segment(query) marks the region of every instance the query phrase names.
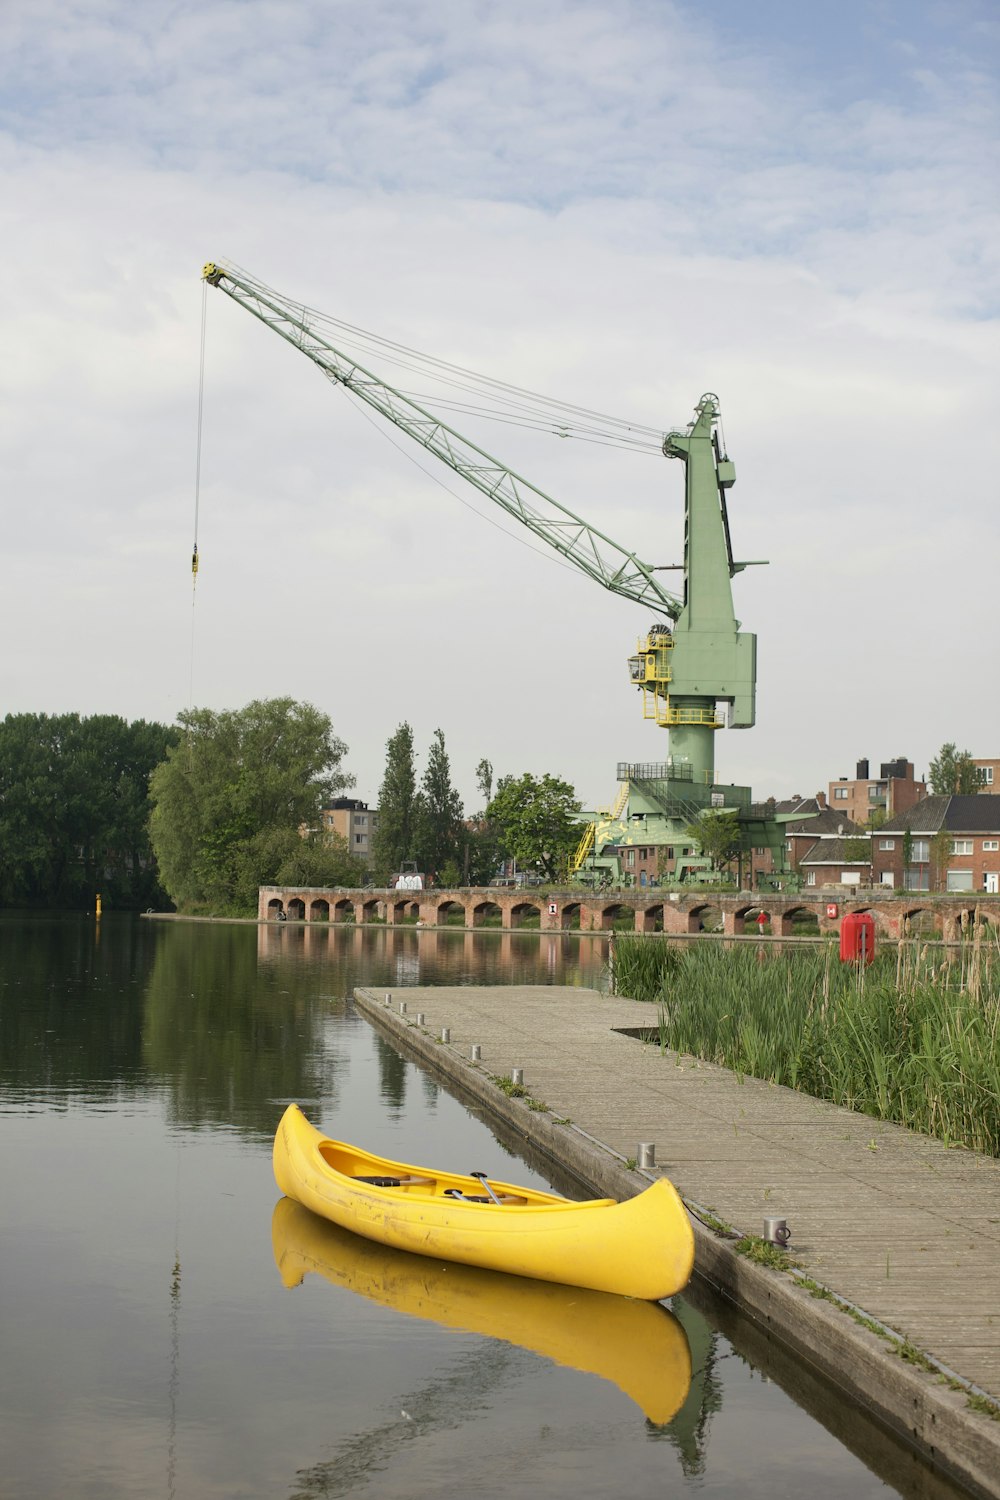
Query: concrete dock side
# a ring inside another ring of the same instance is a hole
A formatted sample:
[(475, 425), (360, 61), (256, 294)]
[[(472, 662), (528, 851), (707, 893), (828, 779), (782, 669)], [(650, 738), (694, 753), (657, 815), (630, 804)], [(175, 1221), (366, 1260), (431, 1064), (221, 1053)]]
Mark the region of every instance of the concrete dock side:
[[(696, 1272), (943, 1471), (980, 1496), (1000, 1496), (1000, 1425), (987, 1408), (1000, 1406), (1000, 1162), (673, 1052), (627, 1032), (656, 1032), (656, 1009), (587, 989), (543, 986), (443, 987), (356, 990), (355, 1004), (376, 1026), (596, 1192), (623, 1198), (640, 1191), (659, 1174), (668, 1176), (695, 1212)], [(733, 1249), (738, 1235), (762, 1235), (764, 1217), (787, 1217), (792, 1236), (788, 1254), (799, 1275), (758, 1265)], [(509, 1098), (495, 1083), (522, 1068), (525, 1097)], [(641, 1143), (655, 1144), (656, 1167), (649, 1171), (633, 1166)]]

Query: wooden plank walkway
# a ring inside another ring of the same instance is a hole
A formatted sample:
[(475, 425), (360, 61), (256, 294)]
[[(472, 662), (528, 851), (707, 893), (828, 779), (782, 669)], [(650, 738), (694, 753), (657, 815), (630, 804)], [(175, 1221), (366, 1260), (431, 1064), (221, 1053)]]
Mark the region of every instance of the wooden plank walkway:
[[(656, 1023), (651, 1008), (584, 989), (540, 986), (397, 988), (388, 1007), (383, 992), (357, 991), (355, 1000), (370, 1017), (412, 1032), (419, 1011), (437, 1063), (460, 1081), (472, 1071), (501, 1076), (520, 1066), (528, 1094), (546, 1104), (550, 1117), (565, 1119), (622, 1158), (635, 1158), (639, 1142), (655, 1142), (657, 1168), (669, 1176), (682, 1195), (740, 1231), (761, 1234), (765, 1215), (785, 1215), (792, 1231), (791, 1252), (807, 1274), (911, 1341), (918, 1348), (1000, 1403), (1000, 1162), (863, 1116), (785, 1088), (772, 1086), (623, 1035), (622, 1030)], [(470, 1063), (472, 1043), (481, 1046), (481, 1063)], [(450, 1043), (438, 1041), (444, 1026), (450, 1027)]]

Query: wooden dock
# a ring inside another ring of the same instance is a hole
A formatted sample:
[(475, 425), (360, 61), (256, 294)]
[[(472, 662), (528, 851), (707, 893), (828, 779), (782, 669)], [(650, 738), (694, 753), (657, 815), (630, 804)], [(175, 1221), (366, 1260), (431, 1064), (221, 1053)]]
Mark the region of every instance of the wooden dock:
[[(742, 1234), (762, 1235), (765, 1216), (783, 1215), (792, 1229), (789, 1256), (812, 1287), (791, 1274), (756, 1266), (734, 1251), (734, 1238), (696, 1221), (698, 1271), (945, 1471), (982, 1495), (1000, 1495), (1000, 1422), (980, 1408), (1000, 1404), (1000, 1162), (794, 1092), (732, 1073), (625, 1034), (656, 1023), (653, 1008), (578, 988), (535, 986), (417, 988), (355, 992), (358, 1008), (408, 1049), (514, 1126), (523, 1137), (575, 1171), (595, 1190), (627, 1196), (664, 1172), (696, 1211)], [(545, 1109), (506, 1096), (492, 1080), (521, 1067), (526, 1095)], [(655, 1144), (656, 1169), (645, 1173), (632, 1167), (641, 1143)], [(898, 1335), (870, 1331), (862, 1317)], [(840, 1303), (816, 1294), (826, 1288)]]

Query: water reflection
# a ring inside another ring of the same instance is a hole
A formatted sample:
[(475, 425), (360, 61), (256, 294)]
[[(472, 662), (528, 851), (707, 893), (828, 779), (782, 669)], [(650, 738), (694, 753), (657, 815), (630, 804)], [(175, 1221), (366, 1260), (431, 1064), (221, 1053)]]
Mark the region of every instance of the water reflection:
[(116, 928), (103, 943), (97, 923), (47, 916), (30, 920), (0, 918), (0, 934), (4, 949), (4, 971), (0, 979), (0, 1104), (33, 1107), (44, 1093), (46, 1110), (63, 1108), (82, 1097), (97, 1105), (135, 1093), (141, 1087), (143, 1060), (144, 983), (153, 945), (152, 934), (131, 922)]
[(616, 1385), (657, 1425), (669, 1424), (684, 1403), (691, 1383), (691, 1357), (686, 1334), (680, 1320), (661, 1305), (516, 1277), (390, 1250), (330, 1224), (285, 1197), (277, 1202), (271, 1222), (274, 1259), (285, 1287), (297, 1287), (309, 1273), (396, 1311), (520, 1346), (570, 1368), (598, 1375)]
[(321, 1026), (330, 1004), (317, 996), (314, 979), (304, 973), (259, 972), (256, 950), (243, 926), (221, 926), (207, 943), (199, 927), (175, 926), (158, 945), (146, 992), (143, 1056), (150, 1075), (164, 1084), (171, 1120), (188, 1128), (219, 1124), (264, 1139), (274, 1134), (274, 1099), (311, 1099), (324, 1095), (336, 1097), (342, 1058), (338, 1049), (321, 1047)]
[(608, 957), (608, 936), (532, 932), (369, 926), (317, 923), (298, 925), (272, 923), (257, 927), (257, 953), (262, 963), (298, 959), (307, 962), (330, 962), (349, 972), (375, 967), (381, 976), (373, 981), (392, 985), (534, 983), (602, 988)]

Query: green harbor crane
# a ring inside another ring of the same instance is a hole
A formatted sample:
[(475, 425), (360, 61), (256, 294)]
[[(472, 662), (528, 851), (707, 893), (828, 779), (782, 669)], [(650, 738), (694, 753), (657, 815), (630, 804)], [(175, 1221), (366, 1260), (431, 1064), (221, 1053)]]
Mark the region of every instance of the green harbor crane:
[[(755, 723), (756, 636), (742, 631), (734, 613), (731, 579), (751, 563), (733, 561), (726, 498), (735, 482), (735, 467), (721, 444), (719, 402), (714, 394), (703, 395), (687, 428), (666, 433), (661, 451), (685, 465), (684, 560), (668, 569), (652, 565), (587, 522), (335, 346), (326, 337), (321, 316), (234, 268), (212, 261), (203, 268), (203, 280), (222, 291), (306, 355), (331, 380), (364, 401), (599, 584), (657, 615), (629, 660), (629, 675), (641, 693), (644, 717), (669, 731), (666, 762), (618, 766), (620, 790), (616, 805), (587, 822), (571, 871), (582, 879), (620, 876), (619, 858), (600, 851), (636, 842), (659, 847), (682, 835), (693, 819), (708, 808), (737, 810), (745, 826), (744, 839), (777, 844), (776, 834), (751, 816), (749, 789), (716, 784), (714, 736), (721, 727), (746, 728)], [(675, 594), (664, 588), (656, 574), (672, 570), (683, 574), (682, 592)], [(681, 874), (703, 870), (709, 862), (693, 851)]]

